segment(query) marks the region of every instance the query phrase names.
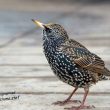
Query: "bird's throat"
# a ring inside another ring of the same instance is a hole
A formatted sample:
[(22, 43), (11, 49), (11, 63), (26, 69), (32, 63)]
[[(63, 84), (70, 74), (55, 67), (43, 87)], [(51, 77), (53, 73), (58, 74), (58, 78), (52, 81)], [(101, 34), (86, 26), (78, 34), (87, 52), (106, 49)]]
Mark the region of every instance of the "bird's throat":
[(65, 42), (65, 40), (63, 38), (59, 37), (60, 38), (56, 38), (52, 37), (54, 38), (46, 38), (44, 39), (43, 37), (43, 42), (44, 40), (43, 45), (45, 49), (45, 47), (48, 48), (56, 48), (60, 46), (61, 44)]

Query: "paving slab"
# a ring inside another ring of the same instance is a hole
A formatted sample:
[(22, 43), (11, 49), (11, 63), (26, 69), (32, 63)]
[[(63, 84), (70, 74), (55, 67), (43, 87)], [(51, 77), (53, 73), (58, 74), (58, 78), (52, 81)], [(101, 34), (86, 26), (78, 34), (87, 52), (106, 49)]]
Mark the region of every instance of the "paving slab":
[[(2, 104), (0, 103), (1, 106), (0, 107), (2, 110), (17, 110), (15, 109), (24, 110), (47, 110), (45, 109), (50, 110), (64, 110), (64, 108), (72, 107), (73, 105), (73, 104), (69, 104), (64, 106), (56, 106), (52, 105), (52, 103), (57, 101), (60, 100), (62, 101), (63, 100), (68, 96), (68, 94), (64, 95), (66, 94), (61, 95), (63, 94), (57, 94), (53, 93), (55, 94), (48, 94), (48, 96), (47, 98), (47, 94), (41, 95), (37, 94), (39, 95), (34, 95), (28, 94), (30, 95), (20, 94), (20, 96), (18, 100), (10, 101), (11, 102), (7, 101), (3, 101)], [(107, 99), (108, 101), (109, 99), (109, 97), (108, 96), (104, 96), (100, 95), (102, 96), (89, 96), (87, 100), (87, 104), (89, 104), (89, 103), (95, 106), (97, 108), (91, 109), (94, 110), (110, 110), (110, 102), (107, 103), (109, 104), (105, 103)], [(78, 95), (74, 96), (74, 99), (81, 100), (82, 96), (83, 95)], [(74, 104), (75, 105), (73, 106), (77, 106), (80, 104)], [(103, 102), (103, 106), (102, 104)]]

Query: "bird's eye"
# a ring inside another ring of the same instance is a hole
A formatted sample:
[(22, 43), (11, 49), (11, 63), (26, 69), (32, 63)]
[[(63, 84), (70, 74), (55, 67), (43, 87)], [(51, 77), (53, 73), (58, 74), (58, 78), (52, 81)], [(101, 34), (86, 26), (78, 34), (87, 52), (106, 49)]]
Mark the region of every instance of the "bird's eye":
[(45, 29), (47, 33), (51, 33), (53, 31), (49, 28), (45, 28)]

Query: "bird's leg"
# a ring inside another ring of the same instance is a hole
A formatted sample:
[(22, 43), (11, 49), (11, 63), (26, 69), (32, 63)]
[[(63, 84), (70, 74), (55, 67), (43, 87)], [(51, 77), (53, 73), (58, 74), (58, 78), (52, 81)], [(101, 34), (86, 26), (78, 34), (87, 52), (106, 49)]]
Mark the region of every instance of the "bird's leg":
[(88, 106), (84, 105), (86, 99), (89, 92), (89, 89), (87, 88), (88, 89), (84, 88), (85, 91), (83, 100), (80, 106), (79, 106), (77, 110), (84, 109), (90, 109), (91, 107), (92, 106)]
[(85, 90), (85, 92), (83, 100), (80, 106), (76, 107), (74, 106), (70, 108), (65, 108), (69, 110), (74, 110), (87, 109), (96, 108), (94, 106), (86, 105), (88, 106), (84, 105), (86, 99), (89, 92), (89, 89), (87, 88), (83, 89)]
[(52, 104), (57, 105), (64, 105), (70, 102), (75, 102), (73, 103), (81, 102), (77, 100), (70, 100), (71, 98), (78, 88), (75, 88), (73, 91), (66, 100), (62, 101), (58, 101)]

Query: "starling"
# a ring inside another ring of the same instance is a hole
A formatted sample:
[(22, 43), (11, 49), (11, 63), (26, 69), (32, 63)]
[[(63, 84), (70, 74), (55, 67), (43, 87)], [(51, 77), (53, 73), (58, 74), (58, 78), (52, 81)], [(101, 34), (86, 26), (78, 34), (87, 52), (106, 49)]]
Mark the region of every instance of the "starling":
[(74, 89), (73, 91), (68, 98), (64, 101), (59, 101), (54, 104), (59, 104), (63, 105), (70, 101), (71, 98), (78, 88), (84, 88), (84, 92), (85, 90), (83, 101), (82, 101), (80, 106), (70, 108), (70, 110), (79, 110), (85, 108), (90, 108), (93, 106), (87, 106), (84, 104), (87, 96), (88, 95), (90, 86), (91, 86), (101, 80), (109, 79), (110, 75), (110, 71), (106, 68), (104, 62), (100, 57), (95, 54), (91, 52), (84, 46), (78, 42), (73, 39), (71, 39), (69, 38), (67, 33), (63, 27), (61, 25), (57, 24), (44, 24), (36, 20), (33, 20), (34, 22), (35, 23), (43, 29), (43, 45), (44, 53), (49, 64), (55, 75), (62, 81), (74, 87)]

